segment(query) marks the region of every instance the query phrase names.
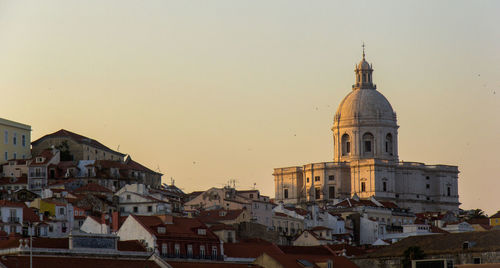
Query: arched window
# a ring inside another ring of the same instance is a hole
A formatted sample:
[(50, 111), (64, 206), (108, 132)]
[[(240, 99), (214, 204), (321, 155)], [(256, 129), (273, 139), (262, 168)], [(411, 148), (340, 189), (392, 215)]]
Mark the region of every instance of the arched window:
[(363, 75), (363, 82), (366, 82), (367, 80), (365, 72)]
[(374, 136), (370, 133), (368, 132), (363, 135), (363, 151), (365, 155), (372, 155), (373, 153), (373, 146)]
[(391, 155), (393, 155), (393, 142), (392, 135), (393, 134), (389, 133), (386, 135), (385, 144), (385, 152)]
[(342, 156), (344, 156), (349, 155), (351, 150), (350, 149), (351, 141), (350, 143), (350, 138), (348, 134), (344, 134), (342, 137)]

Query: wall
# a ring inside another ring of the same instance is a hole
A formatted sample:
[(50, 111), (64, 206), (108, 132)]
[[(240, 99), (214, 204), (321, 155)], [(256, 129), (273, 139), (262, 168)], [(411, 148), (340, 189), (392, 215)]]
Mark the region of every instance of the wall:
[[(31, 142), (31, 126), (0, 118), (0, 163), (4, 163), (8, 160), (14, 158), (14, 152), (17, 159), (26, 159), (30, 158), (31, 152), (30, 148)], [(23, 147), (22, 138), (23, 134), (25, 137), (25, 142)], [(5, 142), (5, 134), (7, 131), (7, 142)], [(8, 159), (5, 159), (5, 152), (7, 152)], [(14, 144), (14, 134), (16, 138), (16, 144)]]

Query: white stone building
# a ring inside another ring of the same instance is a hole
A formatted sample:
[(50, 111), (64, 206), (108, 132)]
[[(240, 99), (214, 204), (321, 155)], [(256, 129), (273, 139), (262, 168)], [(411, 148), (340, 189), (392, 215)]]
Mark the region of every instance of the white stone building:
[(400, 161), (398, 155), (398, 127), (396, 114), (388, 100), (377, 90), (372, 78), (373, 67), (366, 61), (363, 51), (363, 58), (355, 70), (356, 83), (352, 86), (352, 91), (342, 100), (334, 117), (333, 128), (334, 157), (333, 162), (313, 163), (301, 166), (274, 168), (275, 192), (275, 200), (295, 204), (310, 202), (333, 203), (335, 199), (356, 196), (363, 198), (375, 197), (379, 200), (393, 201), (403, 208), (411, 208), (414, 212), (451, 210), (458, 211), (459, 202), (458, 191), (458, 167), (446, 165), (427, 165), (423, 163)]

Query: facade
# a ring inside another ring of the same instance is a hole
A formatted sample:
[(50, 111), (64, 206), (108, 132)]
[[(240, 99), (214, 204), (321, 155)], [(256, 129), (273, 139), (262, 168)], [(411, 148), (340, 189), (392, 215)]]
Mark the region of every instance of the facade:
[(396, 114), (387, 99), (377, 90), (372, 78), (373, 67), (366, 61), (363, 51), (363, 58), (355, 70), (356, 83), (352, 86), (352, 91), (342, 100), (335, 115), (332, 129), (333, 133), (334, 152), (333, 162), (315, 163), (292, 167), (276, 168), (273, 173), (275, 182), (275, 200), (287, 203), (297, 204), (310, 202), (333, 203), (339, 198), (348, 198), (356, 195), (362, 198), (375, 197), (380, 200), (392, 201), (404, 208), (411, 208), (414, 212), (431, 211), (458, 211), (458, 167), (445, 165), (428, 165), (421, 163), (400, 161), (398, 155), (398, 128)]
[(172, 214), (172, 208), (169, 203), (168, 199), (160, 199), (163, 198), (159, 196), (157, 197), (152, 196), (151, 194), (144, 184), (127, 184), (115, 194), (116, 198), (118, 201), (118, 208), (121, 214), (124, 215), (134, 214), (137, 215), (151, 215)]
[(103, 160), (124, 161), (125, 154), (112, 150), (98, 141), (63, 129), (58, 131), (44, 136), (37, 140), (32, 142), (32, 151), (34, 155), (40, 154), (43, 150), (54, 147), (58, 148), (62, 151), (67, 151), (68, 153), (67, 157), (71, 159), (63, 159), (66, 160), (71, 160), (75, 161), (82, 160)]
[(31, 134), (31, 126), (0, 118), (0, 133), (3, 138), (0, 144), (0, 153), (1, 151), (0, 163), (4, 163), (11, 159), (25, 159), (30, 158), (31, 152), (30, 148)]

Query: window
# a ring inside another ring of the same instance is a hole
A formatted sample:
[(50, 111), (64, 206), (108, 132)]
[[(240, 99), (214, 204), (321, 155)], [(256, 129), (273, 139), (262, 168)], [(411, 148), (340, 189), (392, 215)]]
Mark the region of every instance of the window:
[(163, 243), (162, 246), (162, 250), (161, 252), (163, 256), (166, 256), (168, 253), (168, 247), (166, 243)]
[(190, 257), (194, 256), (193, 255), (193, 248), (191, 244), (187, 245), (187, 255)]
[(320, 176), (315, 176), (315, 182), (319, 182), (320, 180)]
[(7, 144), (8, 144), (8, 132), (6, 129), (4, 132), (4, 143)]
[(335, 197), (335, 188), (334, 186), (330, 186), (329, 189), (329, 197), (330, 199), (334, 199)]
[(152, 206), (148, 206), (147, 209), (148, 212), (152, 212)]
[(366, 190), (366, 183), (365, 182), (361, 182), (361, 192), (365, 192)]
[(429, 180), (431, 178), (428, 176), (426, 176), (426, 180)]
[(393, 155), (393, 143), (392, 134), (388, 133), (386, 136), (385, 145), (385, 150), (387, 154)]
[(216, 246), (212, 246), (212, 256), (215, 257), (217, 256), (217, 247)]
[(133, 207), (133, 212), (136, 213), (138, 212), (138, 207), (136, 206)]
[(321, 198), (321, 190), (318, 186), (316, 189), (315, 187), (315, 199), (317, 199), (317, 200)]
[(131, 195), (127, 195), (126, 198), (127, 200), (131, 200)]
[(176, 256), (180, 256), (180, 246), (179, 244), (175, 244), (174, 247), (174, 251)]
[(451, 196), (451, 188), (449, 187), (447, 187), (447, 196)]
[(329, 175), (328, 179), (329, 177), (329, 181), (331, 181), (335, 180), (335, 176), (333, 175)]
[(284, 189), (284, 198), (287, 199), (288, 197), (288, 189)]
[(249, 194), (249, 197), (252, 198), (253, 198), (253, 194)]
[(17, 145), (17, 133), (14, 133), (13, 136), (13, 145)]
[(430, 189), (430, 184), (426, 184), (426, 189)]
[(62, 206), (60, 209), (59, 207), (59, 213), (60, 215), (64, 215), (65, 214), (65, 210)]
[(200, 258), (203, 259), (205, 258), (205, 247), (206, 246), (202, 245), (200, 247)]
[(342, 137), (342, 155), (344, 156), (349, 154), (350, 152), (350, 138), (348, 134), (344, 134)]
[(9, 160), (8, 159), (8, 153), (9, 152), (5, 151), (4, 156), (5, 161)]
[(13, 153), (13, 159), (17, 159), (17, 153)]
[(368, 132), (363, 135), (364, 153), (372, 154), (373, 150), (372, 146), (374, 138), (372, 134)]
[(473, 264), (481, 264), (481, 258), (479, 257), (474, 257), (473, 260)]
[(22, 147), (25, 147), (26, 145), (26, 136), (24, 135), (21, 136), (22, 140)]
[(307, 182), (308, 184), (309, 182), (309, 178), (308, 176), (306, 180)]
[(387, 190), (387, 182), (384, 181), (383, 184), (383, 191), (386, 192)]

